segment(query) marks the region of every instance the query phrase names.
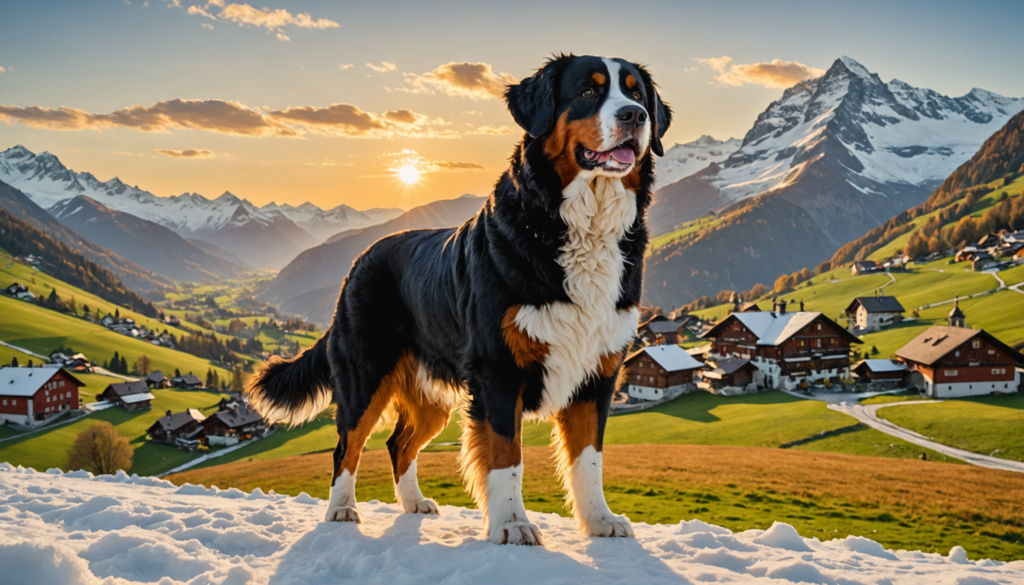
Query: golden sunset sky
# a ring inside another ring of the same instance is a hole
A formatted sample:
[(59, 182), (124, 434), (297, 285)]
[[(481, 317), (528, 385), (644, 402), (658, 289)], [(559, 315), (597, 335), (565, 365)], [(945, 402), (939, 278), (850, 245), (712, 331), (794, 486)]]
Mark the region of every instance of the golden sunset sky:
[[(618, 56), (648, 65), (676, 114), (666, 146), (708, 134), (720, 139), (742, 136), (768, 104), (799, 79), (821, 74), (840, 55), (852, 56), (886, 81), (895, 78), (957, 97), (978, 86), (1008, 96), (1024, 96), (1018, 39), (989, 16), (999, 13), (1004, 22), (1021, 22), (1022, 2), (530, 2), (333, 2), (265, 0), (269, 5), (224, 1), (109, 0), (93, 2), (6, 2), (0, 9), (0, 151), (20, 143), (35, 152), (52, 151), (69, 167), (107, 180), (115, 176), (163, 197), (193, 191), (212, 198), (228, 190), (257, 204), (312, 202), (326, 209), (342, 203), (358, 208), (413, 206), (466, 193), (487, 195), (521, 134), (498, 98), (504, 84), (527, 76), (555, 51)], [(422, 178), (411, 186), (399, 179), (396, 170), (411, 163)]]

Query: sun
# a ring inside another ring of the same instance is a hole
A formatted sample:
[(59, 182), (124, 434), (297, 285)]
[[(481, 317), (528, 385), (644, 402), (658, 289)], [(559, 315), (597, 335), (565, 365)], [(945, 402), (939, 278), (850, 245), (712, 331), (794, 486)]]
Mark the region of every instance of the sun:
[(411, 185), (418, 182), (421, 174), (419, 169), (414, 164), (405, 164), (397, 170), (397, 174), (400, 180), (407, 184)]

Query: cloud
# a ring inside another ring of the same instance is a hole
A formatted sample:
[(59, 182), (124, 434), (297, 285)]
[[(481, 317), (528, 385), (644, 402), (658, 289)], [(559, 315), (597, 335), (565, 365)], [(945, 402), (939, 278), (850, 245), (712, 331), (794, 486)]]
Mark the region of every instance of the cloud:
[(699, 59), (694, 60), (708, 66), (716, 72), (714, 79), (719, 85), (741, 86), (745, 83), (761, 85), (767, 88), (787, 88), (801, 81), (823, 75), (825, 71), (798, 62), (775, 59), (769, 62), (762, 62), (750, 64), (736, 64), (731, 57), (724, 56), (717, 58)]
[(214, 29), (214, 26), (212, 24), (206, 23), (201, 23), (201, 25), (204, 29), (205, 28), (212, 30)]
[(134, 105), (106, 114), (89, 113), (79, 109), (66, 107), (51, 108), (0, 105), (0, 120), (10, 124), (18, 123), (37, 128), (70, 131), (120, 127), (155, 133), (165, 133), (174, 130), (199, 130), (231, 135), (254, 137), (277, 136), (295, 137), (311, 133), (332, 136), (390, 138), (404, 136), (430, 138), (456, 138), (465, 134), (445, 127), (452, 125), (443, 119), (430, 117), (403, 108), (378, 114), (364, 111), (352, 104), (332, 104), (326, 107), (302, 106), (275, 110), (251, 108), (237, 102), (217, 100), (190, 100), (174, 99), (156, 103), (149, 107)]
[(0, 66), (0, 74), (4, 73), (7, 70), (4, 67)]
[(339, 66), (339, 70), (345, 70), (350, 69), (354, 67), (354, 64), (349, 63), (351, 64), (342, 64)]
[[(279, 40), (289, 43), (290, 39), (283, 29), (286, 25), (309, 29), (328, 29), (341, 27), (338, 23), (324, 18), (314, 19), (307, 13), (301, 13), (293, 14), (284, 9), (256, 8), (250, 5), (237, 3), (225, 4), (223, 0), (210, 1), (203, 7), (196, 5), (189, 6), (186, 12), (190, 15), (197, 15), (221, 22), (237, 23), (241, 26), (253, 26), (266, 29), (274, 33)], [(179, 0), (172, 0), (173, 5), (180, 7)], [(211, 8), (215, 8), (219, 12), (214, 13)]]
[(468, 134), (473, 135), (503, 135), (512, 134), (512, 129), (508, 126), (503, 125), (499, 126), (482, 126), (476, 127), (466, 133)]
[(135, 153), (118, 151), (114, 151), (114, 154), (126, 156), (131, 156), (144, 157), (147, 155), (144, 153)]
[(380, 66), (370, 63), (366, 63), (364, 67), (372, 70), (379, 73), (384, 73), (390, 71), (396, 71), (397, 67), (395, 63), (388, 62), (382, 61)]
[(276, 37), (280, 40), (286, 42), (290, 42), (291, 38), (286, 35), (282, 32), (281, 33), (280, 31), (276, 33)]
[(484, 63), (462, 62), (450, 62), (421, 75), (406, 74), (405, 81), (410, 87), (405, 90), (417, 93), (432, 93), (437, 90), (449, 95), (468, 97), (474, 99), (500, 99), (507, 84), (514, 84), (517, 80), (511, 74), (494, 72), (491, 65)]
[(216, 156), (214, 152), (204, 149), (170, 150), (172, 149), (154, 149), (154, 152), (173, 158), (211, 158)]
[(481, 164), (475, 162), (461, 161), (448, 161), (440, 160), (427, 163), (428, 168), (435, 168), (441, 170), (455, 171), (478, 170), (486, 170), (487, 167)]

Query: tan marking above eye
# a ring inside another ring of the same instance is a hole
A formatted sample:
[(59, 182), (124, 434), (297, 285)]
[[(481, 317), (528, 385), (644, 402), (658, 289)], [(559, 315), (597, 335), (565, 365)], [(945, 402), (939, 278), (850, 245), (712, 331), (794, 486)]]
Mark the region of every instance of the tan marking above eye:
[(592, 74), (592, 79), (599, 85), (603, 85), (606, 81), (606, 77), (602, 73), (596, 72)]
[(635, 77), (631, 74), (626, 77), (625, 82), (627, 87), (631, 89), (632, 89), (637, 86), (637, 81)]

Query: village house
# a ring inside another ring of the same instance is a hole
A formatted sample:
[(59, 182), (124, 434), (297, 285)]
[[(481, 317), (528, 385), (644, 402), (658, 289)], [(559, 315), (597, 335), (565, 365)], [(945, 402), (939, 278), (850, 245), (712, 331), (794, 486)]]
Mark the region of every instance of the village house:
[(852, 370), (853, 377), (862, 383), (872, 384), (887, 387), (895, 387), (905, 379), (908, 373), (907, 364), (896, 360), (882, 359), (867, 359), (861, 361), (854, 366)]
[(701, 381), (697, 383), (697, 387), (717, 394), (736, 394), (750, 392), (755, 392), (763, 387), (765, 377), (760, 371), (750, 360), (741, 358), (726, 358), (706, 363), (706, 369), (699, 373)]
[(180, 439), (189, 440), (195, 440), (202, 435), (204, 429), (202, 425), (206, 418), (198, 409), (188, 409), (182, 412), (172, 414), (171, 410), (167, 410), (165, 415), (156, 421), (147, 431), (152, 442), (173, 443)]
[(849, 318), (849, 328), (864, 331), (872, 330), (891, 325), (902, 320), (905, 310), (895, 297), (886, 296), (880, 291), (873, 297), (858, 297), (846, 308), (845, 313)]
[(155, 399), (154, 395), (150, 393), (146, 381), (138, 380), (133, 382), (115, 383), (109, 385), (97, 398), (121, 407), (130, 412), (142, 410), (149, 410), (151, 406), (151, 401)]
[(704, 365), (676, 344), (647, 346), (628, 356), (624, 361), (625, 379), (627, 394), (630, 398), (641, 400), (657, 400), (674, 397), (694, 389), (693, 374)]
[(203, 387), (203, 381), (198, 377), (189, 372), (188, 374), (181, 375), (171, 378), (170, 385), (176, 388), (189, 389), (199, 389)]
[(210, 445), (232, 445), (250, 438), (262, 436), (267, 430), (262, 415), (246, 403), (236, 403), (222, 406), (222, 408), (204, 421), (203, 426), (205, 435)]
[(1024, 362), (1024, 355), (983, 330), (966, 328), (964, 315), (955, 302), (949, 318), (949, 326), (932, 326), (897, 351), (896, 356), (905, 362), (911, 373), (910, 379), (919, 390), (934, 398), (944, 398), (983, 395), (995, 392), (1016, 392), (1020, 390), (1020, 375), (1014, 364)]
[(785, 300), (775, 303), (773, 311), (732, 313), (702, 336), (713, 343), (708, 359), (716, 360), (732, 357), (748, 359), (764, 374), (766, 387), (793, 389), (804, 379), (811, 382), (826, 379), (846, 379), (850, 377), (849, 358), (851, 344), (861, 344), (861, 340), (819, 312), (805, 312), (801, 303), (800, 312), (786, 312), (787, 304)]
[(855, 275), (870, 273), (878, 271), (878, 266), (876, 262), (869, 260), (855, 261), (851, 266), (851, 273)]
[(169, 381), (161, 371), (154, 371), (146, 376), (146, 384), (151, 389), (166, 389), (169, 385)]
[(116, 324), (117, 324), (117, 320), (112, 315), (108, 314), (101, 319), (100, 322), (101, 325), (107, 328), (109, 328)]
[(64, 369), (48, 365), (40, 367), (0, 367), (0, 422), (32, 426), (64, 411), (79, 409), (79, 390), (84, 384)]
[(36, 299), (36, 295), (31, 292), (25, 285), (15, 282), (5, 289), (5, 293), (19, 300), (31, 301)]
[(644, 323), (638, 326), (637, 335), (647, 343), (651, 345), (666, 344), (675, 344), (679, 343), (679, 334), (680, 324), (673, 320), (661, 315), (656, 315)]

